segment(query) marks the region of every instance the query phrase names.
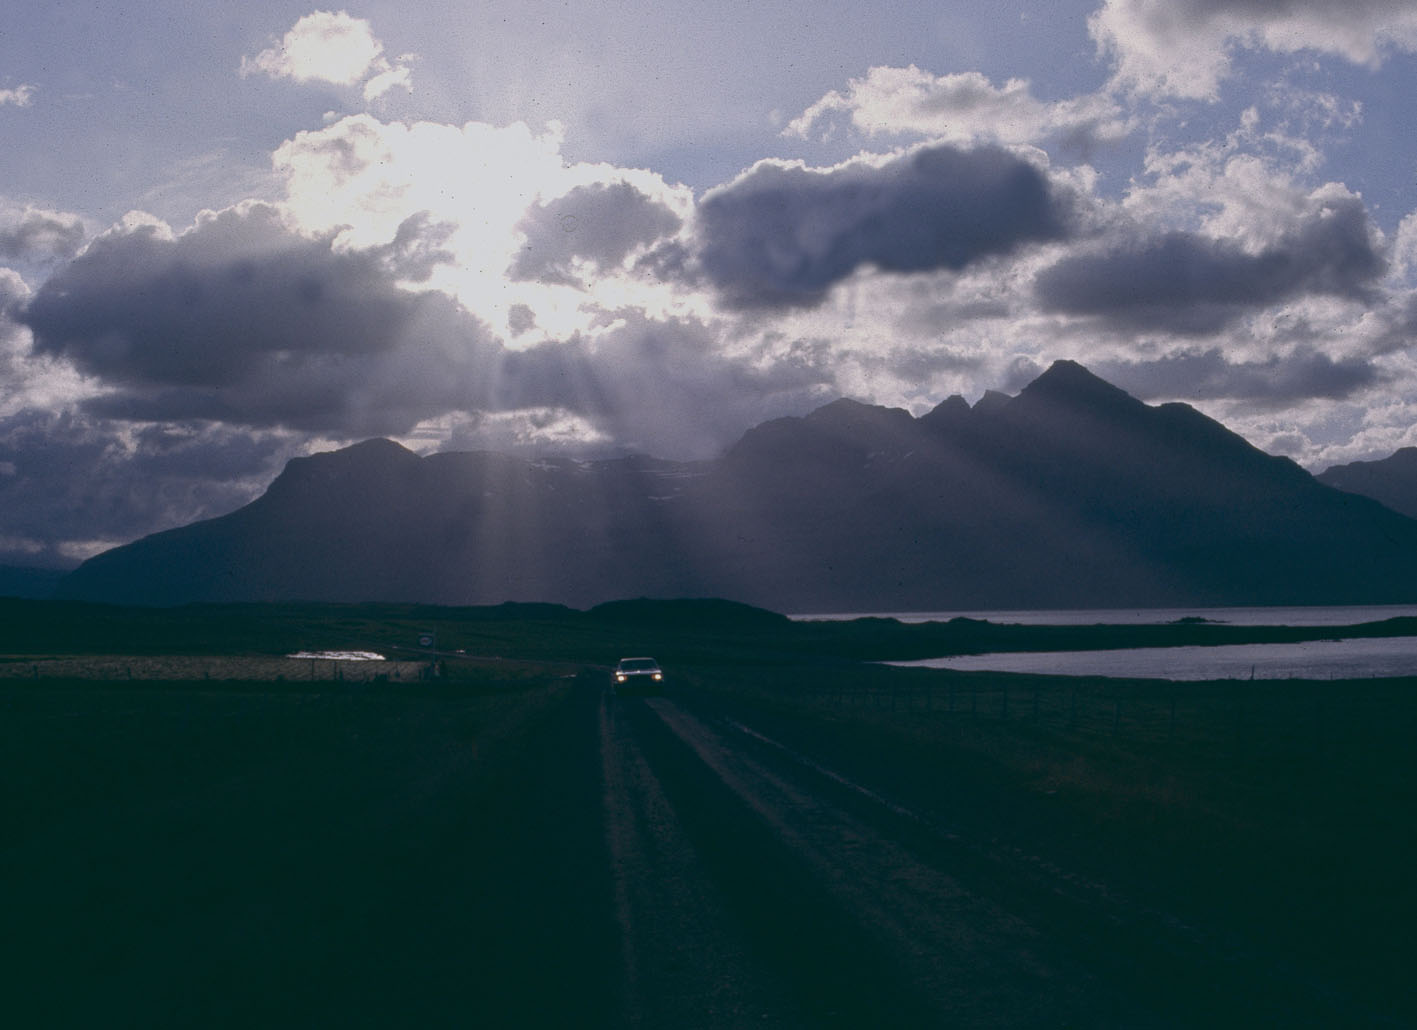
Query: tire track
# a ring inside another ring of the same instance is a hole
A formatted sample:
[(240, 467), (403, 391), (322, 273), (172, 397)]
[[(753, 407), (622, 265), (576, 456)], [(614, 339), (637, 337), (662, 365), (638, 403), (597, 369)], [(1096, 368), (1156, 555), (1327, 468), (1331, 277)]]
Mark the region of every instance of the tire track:
[(1112, 1025), (1085, 1008), (1086, 992), (1039, 956), (1037, 935), (1029, 926), (921, 862), (864, 823), (769, 772), (671, 700), (655, 699), (620, 707), (637, 746), (673, 808), (675, 819), (727, 908), (751, 944), (753, 960), (792, 993), (812, 1025), (954, 1026), (1029, 1026)]
[(668, 1028), (805, 1027), (813, 1025), (792, 996), (757, 959), (754, 948), (681, 823), (680, 814), (642, 752), (630, 710), (639, 702), (624, 702), (605, 693), (599, 711), (606, 838), (611, 861), (614, 904), (619, 933), (622, 974), (620, 1015), (615, 1025), (633, 1028)]

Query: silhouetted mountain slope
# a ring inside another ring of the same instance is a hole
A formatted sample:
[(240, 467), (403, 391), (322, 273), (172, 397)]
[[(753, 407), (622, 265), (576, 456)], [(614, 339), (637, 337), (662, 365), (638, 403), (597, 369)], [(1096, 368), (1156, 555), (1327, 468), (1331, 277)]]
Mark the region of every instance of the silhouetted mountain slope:
[(1417, 518), (1417, 448), (1406, 446), (1385, 459), (1333, 466), (1317, 476), (1319, 481), (1331, 487), (1375, 499), (1393, 510), (1412, 518)]
[(146, 538), (86, 562), (61, 584), (62, 596), (159, 604), (196, 600), (379, 600), (482, 604), (506, 601), (548, 601), (584, 607), (627, 596), (722, 597), (781, 611), (1200, 604), (1349, 603), (1417, 600), (1417, 523), (1367, 499), (1327, 488), (1287, 459), (1271, 457), (1186, 405), (1147, 406), (1071, 362), (1059, 362), (1013, 398), (996, 393), (973, 407), (954, 397), (923, 417), (842, 399), (803, 417), (776, 419), (750, 430), (719, 461), (688, 464), (634, 458), (611, 461), (531, 460), (489, 453), (450, 453), (421, 458), (386, 440), (293, 461), (263, 497), (232, 515)]
[(43, 599), (51, 597), (65, 574), (65, 570), (22, 566), (0, 565), (0, 597), (11, 597), (31, 599)]

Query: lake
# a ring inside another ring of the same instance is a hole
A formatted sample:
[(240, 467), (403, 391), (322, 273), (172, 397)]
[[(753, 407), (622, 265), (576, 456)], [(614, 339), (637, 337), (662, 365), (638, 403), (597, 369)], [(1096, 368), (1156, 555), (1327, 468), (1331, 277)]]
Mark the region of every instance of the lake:
[(1417, 676), (1417, 637), (1394, 637), (1273, 644), (1228, 645), (1061, 652), (1000, 653), (887, 663), (892, 665), (984, 671), (1181, 680), (1239, 679), (1332, 679)]
[(944, 621), (962, 617), (1002, 624), (1035, 625), (1157, 625), (1197, 618), (1223, 624), (1251, 626), (1265, 625), (1286, 626), (1344, 626), (1417, 615), (1417, 605), (1374, 605), (1367, 606), (1214, 607), (1029, 610), (968, 610), (929, 612), (888, 612), (791, 615), (794, 621), (843, 621), (861, 618), (892, 618), (905, 623)]
[[(1011, 652), (888, 663), (894, 665), (985, 671), (1179, 680), (1300, 678), (1327, 679), (1417, 676), (1417, 637), (1342, 639), (1280, 644), (1255, 644), (1058, 652)], [(1417, 615), (1417, 605), (1278, 607), (1242, 607), (1139, 609), (1013, 610), (802, 615), (792, 617), (801, 621), (886, 617), (909, 623), (944, 621), (961, 617), (1013, 625), (1163, 625), (1187, 618), (1238, 626), (1342, 627)]]

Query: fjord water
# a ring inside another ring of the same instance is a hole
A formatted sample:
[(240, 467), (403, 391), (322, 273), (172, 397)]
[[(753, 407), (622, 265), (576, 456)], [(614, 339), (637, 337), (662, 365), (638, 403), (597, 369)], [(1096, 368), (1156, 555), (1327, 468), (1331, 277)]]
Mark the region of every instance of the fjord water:
[[(905, 622), (945, 621), (961, 617), (1018, 625), (1161, 625), (1189, 619), (1239, 626), (1335, 627), (1335, 639), (1281, 644), (1253, 644), (1058, 652), (1015, 652), (950, 657), (892, 664), (961, 670), (1180, 680), (1242, 679), (1333, 679), (1417, 676), (1417, 636), (1344, 639), (1342, 627), (1417, 615), (1417, 606), (1335, 606), (1331, 607), (1208, 608), (902, 613), (887, 615)], [(851, 618), (861, 616), (797, 616), (804, 619)]]
[(961, 670), (1177, 680), (1258, 679), (1298, 679), (1321, 680), (1417, 676), (1417, 637), (1395, 637), (1270, 644), (1203, 646), (1067, 652), (999, 653), (892, 663), (899, 665)]
[(1417, 605), (1361, 605), (1357, 606), (1298, 606), (1007, 610), (965, 610), (930, 612), (876, 612), (791, 615), (795, 621), (842, 621), (863, 618), (892, 618), (904, 623), (918, 623), (965, 618), (1001, 624), (1076, 626), (1099, 625), (1160, 625), (1198, 619), (1219, 624), (1242, 626), (1350, 626), (1402, 617), (1417, 617)]

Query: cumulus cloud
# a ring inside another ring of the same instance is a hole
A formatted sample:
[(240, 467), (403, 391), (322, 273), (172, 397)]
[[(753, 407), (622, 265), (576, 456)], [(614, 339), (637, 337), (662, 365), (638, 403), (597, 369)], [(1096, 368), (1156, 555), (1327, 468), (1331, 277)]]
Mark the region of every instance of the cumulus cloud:
[(1007, 254), (1028, 243), (1061, 239), (1067, 235), (1070, 213), (1068, 201), (1036, 166), (996, 146), (967, 150), (945, 145), (923, 147), (879, 164), (860, 160), (825, 170), (772, 161), (761, 162), (732, 182), (705, 195), (697, 211), (698, 258), (703, 271), (729, 305), (746, 308), (810, 307), (821, 302), (831, 287), (865, 265), (896, 273), (959, 269), (987, 257)]
[[(654, 319), (627, 309), (599, 332), (512, 349), (446, 293), (400, 287), (405, 250), (388, 244), (362, 250), (336, 247), (330, 234), (310, 236), (293, 231), (273, 206), (251, 203), (205, 218), (183, 235), (169, 235), (140, 220), (103, 235), (26, 299), (18, 289), (9, 306), (32, 335), (35, 355), (70, 364), (98, 386), (79, 407), (86, 418), (128, 423), (195, 424), (303, 431), (340, 439), (413, 433), (421, 424), (444, 417), (554, 409), (579, 418), (607, 443), (703, 456), (782, 404), (819, 391), (830, 372), (760, 355), (726, 354), (716, 329), (690, 319)], [(611, 256), (628, 244), (609, 232), (591, 251)], [(406, 225), (412, 238), (423, 224)]]
[(208, 218), (184, 235), (171, 239), (146, 226), (105, 234), (40, 288), (18, 316), (33, 331), (35, 352), (65, 359), (110, 389), (87, 404), (90, 411), (131, 419), (207, 419), (254, 426), (284, 425), (355, 433), (397, 431), (460, 402), (459, 386), (492, 343), (490, 335), (446, 297), (400, 290), (382, 252), (336, 251), (329, 236), (310, 238), (291, 231), (274, 208), (255, 203)]
[(784, 134), (804, 138), (833, 136), (844, 118), (852, 128), (869, 136), (910, 135), (963, 144), (980, 142), (1033, 143), (1052, 137), (1071, 148), (1087, 153), (1098, 143), (1118, 140), (1131, 130), (1130, 122), (1115, 99), (1105, 94), (1093, 94), (1049, 104), (1034, 98), (1029, 81), (1015, 78), (998, 87), (977, 71), (936, 76), (913, 66), (903, 67), (873, 66), (864, 78), (851, 79), (846, 90), (830, 92), (785, 127)]
[(21, 277), (11, 269), (0, 267), (0, 368), (11, 374), (6, 376), (7, 383), (12, 389), (14, 368), (10, 367), (21, 357), (22, 346), (21, 341), (26, 334), (24, 328), (18, 321), (19, 314), (30, 295), (30, 290)]
[(398, 59), (398, 63), (390, 65), (386, 62), (376, 62), (377, 72), (364, 83), (363, 92), (364, 99), (371, 102), (384, 95), (396, 87), (411, 92), (413, 87), (409, 63), (412, 59), (411, 55), (404, 55)]
[(37, 88), (29, 84), (23, 84), (17, 87), (0, 89), (0, 108), (9, 105), (19, 107), (26, 107), (31, 104)]
[(10, 269), (0, 267), (0, 326), (4, 326), (6, 318), (12, 318), (30, 294), (30, 290), (19, 275)]
[(1417, 11), (1408, 0), (1357, 0), (1340, 4), (1325, 0), (1242, 0), (1238, 3), (1215, 0), (1107, 0), (1089, 20), (1089, 30), (1100, 49), (1114, 59), (1117, 82), (1137, 92), (1203, 100), (1216, 100), (1220, 83), (1230, 71), (1232, 52), (1238, 48), (1261, 49), (1287, 54), (1305, 51), (1338, 56), (1355, 63), (1376, 67), (1390, 51), (1417, 51)]
[(77, 216), (29, 206), (15, 210), (0, 209), (0, 260), (15, 261), (28, 261), (72, 258), (84, 241), (86, 231), (82, 220)]
[(1099, 317), (1120, 327), (1197, 334), (1213, 333), (1247, 313), (1308, 293), (1358, 300), (1368, 299), (1387, 267), (1377, 235), (1359, 198), (1330, 197), (1281, 237), (1258, 250), (1247, 250), (1231, 240), (1182, 231), (1126, 236), (1112, 241), (1099, 252), (1067, 256), (1039, 274), (1036, 284), (1038, 299), (1050, 311)]
[(518, 226), (526, 241), (511, 269), (512, 276), (582, 286), (574, 267), (577, 261), (589, 262), (597, 270), (609, 270), (620, 266), (632, 253), (680, 230), (683, 221), (676, 212), (628, 182), (583, 185), (554, 200), (535, 205)]
[(409, 65), (411, 57), (406, 55), (392, 63), (385, 57), (383, 44), (376, 38), (369, 21), (351, 16), (346, 12), (317, 11), (303, 17), (276, 43), (254, 56), (241, 58), (240, 73), (243, 77), (258, 74), (299, 83), (322, 82), (342, 86), (354, 86), (364, 82), (364, 99), (372, 100), (396, 86), (411, 88)]

